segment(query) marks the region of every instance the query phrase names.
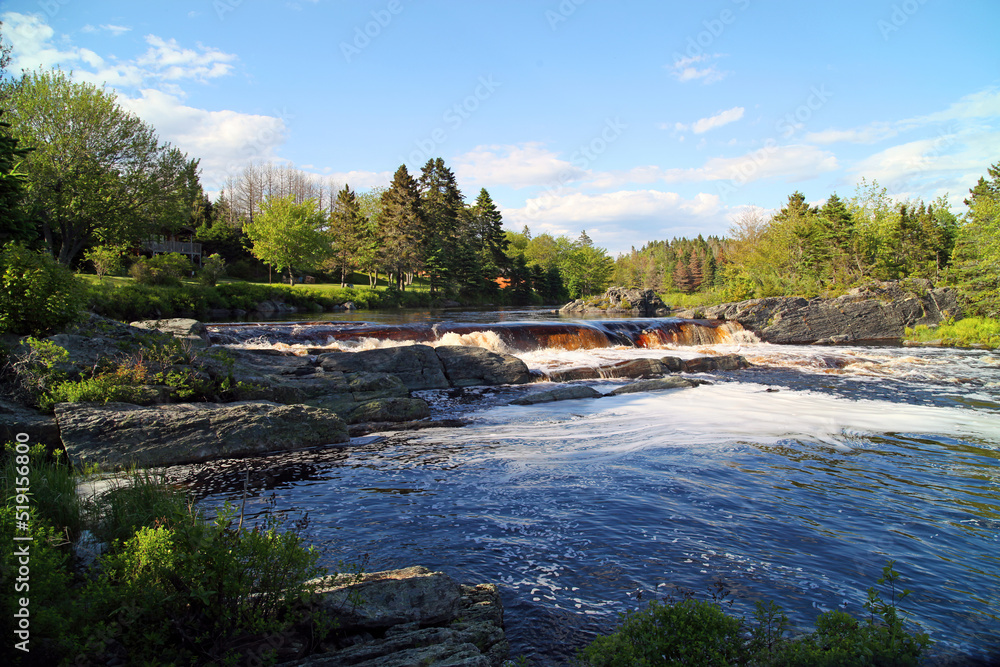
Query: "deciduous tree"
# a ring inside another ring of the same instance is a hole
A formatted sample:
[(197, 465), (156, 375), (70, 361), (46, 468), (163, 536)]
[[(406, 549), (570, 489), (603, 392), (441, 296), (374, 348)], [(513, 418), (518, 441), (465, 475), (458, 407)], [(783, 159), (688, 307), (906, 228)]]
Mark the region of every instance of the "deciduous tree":
[(253, 255), (280, 272), (287, 270), (290, 284), (294, 284), (294, 269), (311, 270), (321, 263), (330, 254), (330, 239), (326, 230), (327, 216), (312, 198), (299, 203), (294, 202), (294, 194), (283, 197), (265, 200), (253, 221), (245, 223), (244, 230), (251, 242)]

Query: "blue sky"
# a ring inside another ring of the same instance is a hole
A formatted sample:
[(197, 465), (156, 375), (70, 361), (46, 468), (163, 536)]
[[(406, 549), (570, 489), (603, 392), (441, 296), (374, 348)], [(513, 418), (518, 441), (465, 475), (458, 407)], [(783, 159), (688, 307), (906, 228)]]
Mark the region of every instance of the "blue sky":
[(428, 157), (444, 157), (470, 203), (484, 186), (501, 208), (508, 228), (577, 236), (582, 230), (615, 255), (651, 240), (724, 233), (744, 206), (778, 209), (795, 189), (817, 204), (833, 192), (850, 197), (861, 178), (878, 181), (895, 197), (932, 199), (948, 193), (958, 213), (967, 190), (1000, 156), (1000, 4), (994, 0), (852, 0), (830, 3), (717, 0), (709, 2), (566, 0), (418, 0), (178, 1), (8, 0), (0, 5), (4, 41), (14, 47), (11, 71), (59, 65), (79, 79), (112, 87), (125, 105), (155, 127), (161, 137), (201, 160), (203, 185), (212, 192), (251, 159), (289, 163), (320, 178), (361, 189), (386, 184), (402, 162), (416, 173)]

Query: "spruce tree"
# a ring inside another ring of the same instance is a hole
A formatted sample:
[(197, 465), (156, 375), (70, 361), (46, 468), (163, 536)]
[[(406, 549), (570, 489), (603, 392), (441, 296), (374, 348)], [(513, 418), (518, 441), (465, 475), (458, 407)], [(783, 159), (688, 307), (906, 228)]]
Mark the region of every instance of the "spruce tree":
[(405, 165), (401, 165), (395, 173), (390, 187), (381, 195), (381, 208), (378, 215), (379, 237), (384, 240), (381, 249), (381, 265), (394, 275), (397, 290), (405, 289), (404, 274), (420, 269), (420, 249), (419, 236), (424, 225), (420, 196), (416, 181), (411, 177)]

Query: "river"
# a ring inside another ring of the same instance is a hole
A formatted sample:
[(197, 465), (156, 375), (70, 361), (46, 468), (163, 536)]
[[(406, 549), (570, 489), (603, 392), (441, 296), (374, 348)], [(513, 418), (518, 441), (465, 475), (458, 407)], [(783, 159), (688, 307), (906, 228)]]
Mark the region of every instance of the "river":
[[(371, 331), (395, 322), (423, 332), (437, 322), (439, 342), (480, 345), (515, 353), (536, 371), (598, 365), (628, 359), (741, 353), (755, 366), (739, 371), (697, 374), (710, 383), (685, 389), (526, 406), (509, 405), (511, 399), (545, 385), (416, 392), (430, 402), (435, 417), (464, 417), (470, 426), (361, 438), (348, 448), (244, 462), (219, 462), (200, 471), (195, 482), (201, 506), (210, 509), (242, 498), (245, 469), (251, 468), (249, 514), (278, 510), (310, 517), (307, 535), (324, 553), (327, 566), (368, 556), (367, 570), (380, 570), (417, 564), (447, 572), (462, 582), (499, 584), (513, 656), (524, 655), (535, 665), (563, 665), (597, 633), (613, 630), (619, 613), (684, 589), (703, 595), (718, 582), (732, 592), (733, 611), (748, 613), (756, 600), (777, 600), (799, 630), (809, 630), (818, 612), (837, 607), (863, 617), (866, 593), (890, 558), (912, 594), (902, 603), (914, 628), (931, 634), (928, 664), (966, 664), (1000, 658), (1000, 351), (877, 346), (805, 347), (764, 345), (745, 332), (726, 330), (678, 341), (642, 339), (646, 347), (618, 344), (596, 347), (548, 337), (545, 345), (510, 344), (509, 334), (474, 332), (493, 322), (520, 331), (518, 322), (556, 326), (557, 316), (547, 311), (517, 310), (487, 313), (352, 314), (338, 319), (370, 322)], [(240, 326), (247, 346), (286, 348), (323, 343), (335, 350), (412, 343), (373, 336), (344, 342), (326, 334), (345, 323)], [(628, 380), (583, 381), (605, 393)]]

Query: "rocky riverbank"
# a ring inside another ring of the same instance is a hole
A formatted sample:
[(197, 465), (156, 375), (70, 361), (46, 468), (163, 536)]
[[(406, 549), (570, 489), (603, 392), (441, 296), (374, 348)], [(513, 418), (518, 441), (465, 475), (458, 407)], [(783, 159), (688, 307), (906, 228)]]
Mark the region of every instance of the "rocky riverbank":
[(853, 289), (843, 296), (832, 298), (773, 297), (723, 304), (680, 315), (697, 315), (705, 318), (734, 321), (753, 332), (764, 342), (783, 344), (835, 344), (900, 341), (908, 328), (923, 324), (936, 325), (949, 318), (961, 318), (962, 311), (957, 292), (949, 288), (934, 288), (929, 281), (911, 281), (906, 284), (895, 282), (877, 283)]

